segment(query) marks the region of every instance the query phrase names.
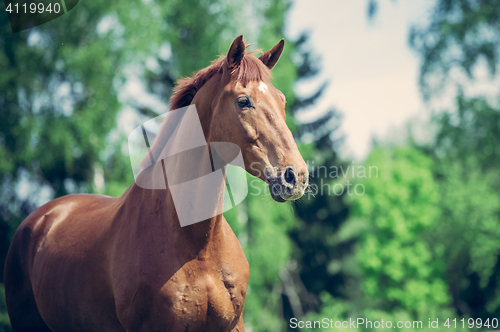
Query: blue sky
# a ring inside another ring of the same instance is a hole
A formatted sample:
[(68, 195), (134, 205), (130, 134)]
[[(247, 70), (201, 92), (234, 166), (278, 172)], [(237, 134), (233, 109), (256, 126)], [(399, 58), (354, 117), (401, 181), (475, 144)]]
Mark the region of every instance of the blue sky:
[(375, 20), (371, 22), (367, 20), (367, 1), (323, 0), (295, 0), (287, 18), (287, 35), (295, 39), (304, 29), (311, 32), (311, 46), (321, 58), (322, 70), (321, 77), (298, 85), (297, 92), (306, 95), (314, 91), (326, 78), (330, 84), (321, 100), (298, 118), (307, 122), (332, 105), (344, 115), (341, 130), (347, 139), (341, 151), (344, 158), (360, 159), (365, 157), (370, 150), (372, 137), (387, 138), (396, 134), (409, 119), (427, 117), (428, 113), (423, 104), (418, 86), (419, 60), (417, 54), (408, 47), (408, 28), (414, 23), (426, 23), (435, 0), (421, 0), (417, 1), (403, 0), (398, 1), (380, 0), (379, 10)]

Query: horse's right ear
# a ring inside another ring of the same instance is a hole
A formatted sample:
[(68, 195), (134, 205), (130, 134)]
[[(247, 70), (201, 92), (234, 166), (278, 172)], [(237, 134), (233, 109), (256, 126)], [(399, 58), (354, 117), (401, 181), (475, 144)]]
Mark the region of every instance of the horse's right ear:
[(226, 58), (227, 63), (230, 69), (233, 69), (239, 66), (240, 63), (244, 56), (245, 52), (245, 45), (243, 41), (243, 35), (239, 35), (233, 42), (230, 48)]

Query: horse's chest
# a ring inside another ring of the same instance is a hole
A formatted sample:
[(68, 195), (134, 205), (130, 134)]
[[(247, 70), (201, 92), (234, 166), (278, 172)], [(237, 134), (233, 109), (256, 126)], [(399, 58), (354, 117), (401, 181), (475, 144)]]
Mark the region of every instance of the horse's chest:
[(197, 277), (191, 278), (194, 274), (189, 271), (183, 271), (171, 279), (164, 287), (162, 292), (165, 299), (169, 304), (169, 311), (173, 315), (174, 319), (185, 326), (198, 326), (209, 331), (211, 326), (220, 331), (231, 330), (235, 325), (242, 313), (246, 291), (246, 282), (245, 278), (237, 273), (223, 269), (214, 273), (197, 273)]

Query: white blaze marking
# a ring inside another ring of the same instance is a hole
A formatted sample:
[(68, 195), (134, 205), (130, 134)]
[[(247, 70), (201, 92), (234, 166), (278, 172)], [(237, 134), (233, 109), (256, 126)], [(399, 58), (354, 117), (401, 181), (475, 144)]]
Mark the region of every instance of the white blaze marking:
[(268, 87), (265, 83), (261, 81), (258, 88), (261, 92), (265, 94), (267, 92), (268, 88)]

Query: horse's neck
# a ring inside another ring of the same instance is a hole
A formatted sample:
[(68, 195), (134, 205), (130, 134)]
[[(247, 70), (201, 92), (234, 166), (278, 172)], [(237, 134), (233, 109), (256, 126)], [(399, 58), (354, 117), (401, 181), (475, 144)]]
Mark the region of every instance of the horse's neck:
[[(140, 175), (147, 178), (149, 184), (164, 182), (163, 189), (142, 189), (134, 183), (123, 196), (125, 204), (138, 205), (141, 212), (159, 220), (152, 220), (139, 217), (137, 221), (140, 225), (135, 225), (139, 227), (162, 228), (171, 234), (170, 241), (189, 242), (195, 250), (201, 250), (206, 247), (215, 236), (221, 235), (222, 217), (225, 184), (224, 179), (214, 178), (204, 181), (198, 181), (194, 184), (190, 184), (190, 180), (197, 180), (214, 171), (209, 150), (209, 144), (198, 149), (193, 153), (187, 153), (178, 158), (170, 158), (166, 160), (158, 160), (155, 165)], [(196, 95), (193, 102), (196, 106), (206, 141), (210, 143), (210, 124), (212, 113), (212, 101), (215, 96), (214, 87), (208, 88)], [(168, 155), (162, 151), (159, 155)], [(187, 243), (178, 243), (184, 247)]]

